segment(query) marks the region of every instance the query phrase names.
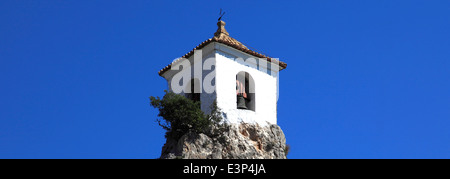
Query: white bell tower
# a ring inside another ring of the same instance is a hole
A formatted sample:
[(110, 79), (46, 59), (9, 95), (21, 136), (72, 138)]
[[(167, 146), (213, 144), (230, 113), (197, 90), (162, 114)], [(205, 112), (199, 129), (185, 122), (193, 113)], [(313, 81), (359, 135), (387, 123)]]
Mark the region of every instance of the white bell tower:
[(242, 43), (231, 37), (226, 30), (224, 20), (217, 23), (218, 28), (213, 37), (203, 42), (182, 57), (175, 60), (170, 64), (159, 71), (159, 75), (165, 78), (168, 82), (169, 90), (184, 95), (193, 100), (197, 100), (201, 102), (201, 108), (205, 113), (209, 113), (213, 102), (216, 101), (218, 107), (223, 111), (224, 122), (231, 123), (249, 123), (258, 124), (262, 126), (269, 124), (277, 124), (277, 110), (279, 71), (286, 68), (287, 64), (276, 59), (267, 56), (250, 49)]

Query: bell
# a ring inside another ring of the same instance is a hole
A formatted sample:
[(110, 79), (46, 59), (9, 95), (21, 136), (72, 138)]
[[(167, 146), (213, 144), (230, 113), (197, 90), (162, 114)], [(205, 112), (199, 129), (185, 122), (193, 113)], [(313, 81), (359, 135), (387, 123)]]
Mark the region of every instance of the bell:
[(241, 95), (237, 95), (237, 108), (240, 109), (247, 109), (245, 102), (245, 98)]

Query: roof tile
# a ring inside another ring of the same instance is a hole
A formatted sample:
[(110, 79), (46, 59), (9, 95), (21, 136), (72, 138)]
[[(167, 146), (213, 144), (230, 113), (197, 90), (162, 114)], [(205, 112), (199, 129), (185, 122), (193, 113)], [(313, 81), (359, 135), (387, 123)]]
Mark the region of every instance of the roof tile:
[(206, 40), (201, 43), (189, 52), (180, 58), (176, 60), (159, 71), (158, 73), (160, 76), (165, 72), (170, 69), (172, 64), (177, 62), (178, 61), (183, 58), (188, 58), (193, 55), (194, 51), (202, 48), (212, 42), (218, 42), (226, 45), (241, 51), (248, 54), (255, 56), (255, 57), (264, 58), (269, 62), (275, 62), (273, 63), (279, 62), (280, 68), (281, 66), (280, 70), (287, 68), (287, 64), (283, 62), (267, 56), (258, 52), (251, 50), (245, 46), (245, 45), (233, 38), (229, 36), (229, 34), (226, 30), (224, 26), (225, 26), (225, 22), (224, 21), (220, 21), (217, 23), (218, 27), (217, 31), (214, 33), (214, 37)]

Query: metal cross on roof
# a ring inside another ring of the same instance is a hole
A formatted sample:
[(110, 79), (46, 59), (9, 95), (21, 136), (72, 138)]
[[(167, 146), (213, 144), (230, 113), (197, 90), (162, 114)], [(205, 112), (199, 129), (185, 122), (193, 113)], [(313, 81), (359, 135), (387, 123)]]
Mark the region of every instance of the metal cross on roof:
[(225, 11), (224, 13), (220, 7), (219, 17), (220, 16), (218, 19), (219, 22), (223, 16), (225, 13)]

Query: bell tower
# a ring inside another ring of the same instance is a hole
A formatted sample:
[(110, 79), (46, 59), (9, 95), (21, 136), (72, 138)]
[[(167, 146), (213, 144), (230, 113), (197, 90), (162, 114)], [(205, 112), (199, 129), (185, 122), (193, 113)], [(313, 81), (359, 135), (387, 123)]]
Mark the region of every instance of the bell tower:
[(204, 41), (182, 57), (178, 58), (158, 72), (160, 76), (164, 77), (167, 81), (169, 90), (187, 97), (193, 100), (197, 100), (201, 102), (202, 111), (209, 113), (212, 105), (215, 100), (218, 107), (223, 111), (224, 122), (229, 123), (252, 123), (264, 126), (268, 124), (277, 124), (277, 104), (278, 96), (279, 72), (287, 67), (286, 63), (280, 61), (276, 58), (269, 57), (252, 49), (250, 49), (242, 43), (231, 37), (225, 28), (226, 23), (220, 20), (217, 24), (218, 27), (213, 37)]

